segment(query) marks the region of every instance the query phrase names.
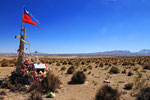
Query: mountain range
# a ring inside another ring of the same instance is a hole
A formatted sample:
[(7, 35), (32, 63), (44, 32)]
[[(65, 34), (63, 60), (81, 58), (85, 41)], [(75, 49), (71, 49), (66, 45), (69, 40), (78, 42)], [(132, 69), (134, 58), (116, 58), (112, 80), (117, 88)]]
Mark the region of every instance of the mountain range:
[(66, 54), (48, 54), (50, 55), (65, 56), (150, 56), (150, 50), (148, 49), (144, 49), (138, 52), (133, 52), (126, 50), (121, 50), (109, 51), (103, 52), (89, 53), (80, 53)]
[[(42, 53), (38, 53), (38, 55), (45, 55), (60, 56), (150, 56), (150, 49), (144, 49), (142, 50), (137, 52), (133, 52), (126, 50), (122, 50), (108, 51), (103, 52), (89, 53), (75, 53), (61, 54), (54, 54)], [(2, 55), (11, 55), (11, 54), (15, 55), (18, 53), (0, 53)], [(31, 54), (36, 55), (34, 53)]]

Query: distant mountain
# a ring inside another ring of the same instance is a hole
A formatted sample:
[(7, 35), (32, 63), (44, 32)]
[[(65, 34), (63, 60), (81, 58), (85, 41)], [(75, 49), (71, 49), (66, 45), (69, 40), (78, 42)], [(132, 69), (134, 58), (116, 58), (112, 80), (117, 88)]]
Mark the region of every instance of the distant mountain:
[(138, 52), (131, 52), (127, 50), (121, 50), (109, 51), (103, 52), (89, 53), (81, 53), (67, 54), (48, 54), (50, 55), (65, 56), (150, 56), (150, 50), (146, 49), (144, 49)]
[(150, 55), (150, 50), (148, 49), (144, 49), (138, 52), (136, 53), (140, 55), (146, 55), (144, 56)]
[(17, 53), (11, 52), (9, 53), (0, 53), (0, 55), (17, 55)]
[[(148, 49), (144, 49), (138, 52), (131, 52), (127, 50), (121, 50), (109, 51), (103, 52), (89, 53), (79, 53), (65, 54), (52, 54), (42, 53), (38, 53), (38, 55), (45, 55), (60, 56), (150, 56), (150, 50)], [(5, 55), (16, 54), (18, 53), (0, 53), (2, 56), (2, 54)], [(32, 55), (37, 55), (34, 53), (32, 53)]]

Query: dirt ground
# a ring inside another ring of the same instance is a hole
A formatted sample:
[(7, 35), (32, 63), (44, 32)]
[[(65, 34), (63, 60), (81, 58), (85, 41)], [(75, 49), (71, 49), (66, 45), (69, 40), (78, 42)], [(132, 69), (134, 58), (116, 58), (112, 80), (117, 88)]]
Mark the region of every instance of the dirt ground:
[[(132, 70), (133, 75), (131, 76), (126, 75), (128, 74), (122, 74), (121, 71), (125, 70), (123, 69), (125, 68), (118, 65), (117, 67), (119, 68), (120, 72), (120, 73), (116, 74), (111, 74), (109, 73), (109, 69), (98, 67), (97, 68), (95, 63), (91, 63), (89, 64), (93, 67), (84, 72), (87, 78), (85, 84), (77, 85), (69, 85), (68, 83), (71, 79), (72, 75), (66, 74), (67, 70), (71, 65), (63, 65), (57, 66), (56, 63), (51, 63), (53, 64), (48, 64), (48, 68), (53, 71), (55, 75), (59, 77), (62, 83), (61, 88), (57, 90), (56, 97), (54, 98), (46, 98), (46, 94), (42, 96), (44, 100), (94, 100), (95, 98), (95, 96), (99, 88), (103, 86), (105, 84), (107, 84), (114, 88), (118, 89), (121, 94), (120, 100), (135, 100), (135, 97), (131, 95), (135, 93), (136, 92), (132, 89), (130, 90), (126, 90), (125, 91), (124, 86), (126, 83), (134, 83), (135, 81), (135, 77), (137, 77), (137, 72)], [(29, 93), (17, 92), (12, 92), (8, 89), (0, 89), (0, 93), (2, 91), (6, 92), (6, 95), (0, 95), (0, 100), (3, 98), (5, 100), (26, 100), (28, 99), (30, 95)], [(15, 67), (0, 67), (0, 79), (3, 79), (11, 75), (11, 72), (15, 70)], [(142, 78), (149, 80), (148, 79), (148, 78), (150, 75), (150, 70), (145, 70), (143, 71), (142, 67), (139, 65), (137, 64), (133, 67), (138, 67), (138, 71), (142, 73)], [(4, 56), (0, 56), (0, 61), (5, 58), (6, 59), (12, 59), (17, 57), (15, 56), (6, 56), (2, 55)], [(62, 66), (66, 67), (66, 69), (65, 71), (61, 71)], [(104, 83), (104, 79), (105, 81), (106, 79), (110, 81), (110, 83)], [(127, 68), (127, 72), (131, 70), (133, 68), (129, 68), (128, 70)], [(75, 58), (74, 56), (73, 58)]]

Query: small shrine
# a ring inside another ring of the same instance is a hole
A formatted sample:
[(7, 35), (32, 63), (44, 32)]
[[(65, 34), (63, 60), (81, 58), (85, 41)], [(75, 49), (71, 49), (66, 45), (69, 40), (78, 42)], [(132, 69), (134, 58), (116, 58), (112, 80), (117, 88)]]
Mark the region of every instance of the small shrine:
[(35, 25), (37, 24), (36, 22), (32, 21), (30, 15), (28, 11), (23, 7), (23, 14), (22, 18), (21, 27), (20, 35), (16, 36), (15, 37), (15, 38), (19, 38), (20, 40), (19, 49), (17, 50), (18, 54), (18, 60), (17, 64), (16, 73), (18, 75), (20, 75), (24, 77), (28, 77), (30, 82), (34, 81), (37, 80), (35, 81), (40, 81), (44, 78), (46, 77), (48, 70), (47, 65), (42, 63), (38, 58), (37, 54), (36, 57), (34, 59), (30, 60), (26, 54), (24, 50), (25, 45), (31, 45), (26, 41), (25, 37), (26, 38), (29, 36), (27, 35), (26, 34), (26, 29), (25, 25), (23, 29), (23, 24), (24, 22), (27, 23)]

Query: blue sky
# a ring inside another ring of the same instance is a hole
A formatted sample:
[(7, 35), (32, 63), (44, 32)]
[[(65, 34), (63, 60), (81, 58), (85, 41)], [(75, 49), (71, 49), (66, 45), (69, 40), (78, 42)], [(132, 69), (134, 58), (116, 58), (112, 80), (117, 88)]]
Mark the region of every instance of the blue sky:
[(1, 11), (0, 20), (0, 52), (16, 52), (18, 48), (19, 43), (19, 39), (14, 39), (14, 36), (20, 34), (21, 21), (22, 17), (22, 7), (24, 4), (27, 9), (34, 17), (40, 21), (40, 26), (44, 28), (43, 30), (38, 28), (33, 25), (25, 23), (22, 25), (26, 26), (26, 34), (30, 36), (26, 40), (30, 42), (32, 52), (36, 50), (40, 52), (47, 53), (77, 53), (98, 52), (116, 50), (123, 50), (138, 51), (142, 49), (150, 49), (150, 0), (0, 0), (0, 13)]

